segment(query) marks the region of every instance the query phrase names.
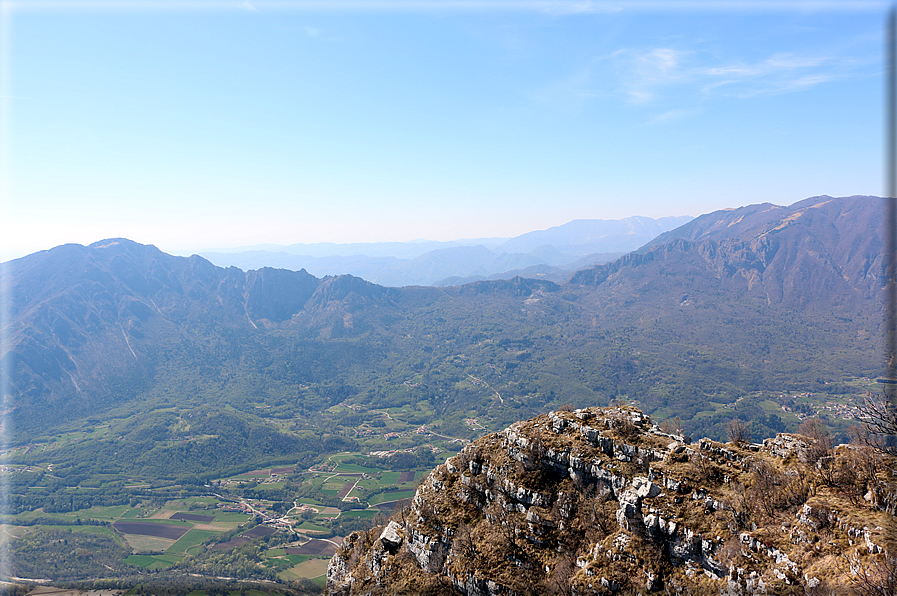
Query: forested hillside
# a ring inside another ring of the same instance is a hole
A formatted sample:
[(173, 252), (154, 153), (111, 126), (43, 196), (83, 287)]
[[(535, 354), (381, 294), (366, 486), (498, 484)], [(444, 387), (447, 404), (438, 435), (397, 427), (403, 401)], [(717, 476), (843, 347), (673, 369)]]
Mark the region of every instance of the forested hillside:
[(629, 399), (659, 417), (678, 417), (688, 431), (720, 437), (726, 420), (735, 415), (755, 420), (758, 437), (785, 429), (781, 417), (744, 401), (742, 409), (708, 410), (708, 401), (725, 405), (755, 392), (856, 392), (844, 381), (877, 373), (880, 308), (875, 294), (880, 283), (878, 199), (817, 197), (788, 207), (762, 205), (701, 216), (636, 253), (578, 273), (566, 284), (520, 279), (477, 283), (451, 288), (384, 288), (350, 276), (316, 278), (303, 271), (221, 269), (199, 257), (181, 258), (120, 238), (87, 246), (66, 245), (10, 262), (12, 296), (8, 351), (1, 356), (9, 363), (17, 443), (79, 420), (127, 415), (165, 406), (183, 408), (225, 404), (252, 417), (306, 420), (342, 401), (376, 408), (430, 399), (437, 417), (448, 427), (460, 425), (462, 413), (487, 416), (494, 427), (562, 403), (601, 405)]

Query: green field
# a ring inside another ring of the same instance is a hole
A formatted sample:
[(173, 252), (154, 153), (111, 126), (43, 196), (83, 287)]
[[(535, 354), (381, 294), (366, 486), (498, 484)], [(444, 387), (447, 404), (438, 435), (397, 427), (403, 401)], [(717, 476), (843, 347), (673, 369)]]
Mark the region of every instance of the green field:
[(132, 509), (127, 505), (119, 505), (106, 507), (100, 506), (91, 507), (90, 509), (78, 511), (68, 514), (61, 514), (64, 516), (77, 518), (77, 517), (94, 519), (104, 521), (111, 521), (121, 519), (125, 513)]
[(416, 490), (402, 490), (404, 491), (385, 492), (374, 495), (369, 499), (370, 504), (372, 505), (404, 499), (410, 498), (414, 496)]
[(387, 471), (383, 472), (378, 482), (382, 485), (386, 486), (393, 485), (397, 484), (401, 473), (399, 472)]
[(268, 483), (261, 484), (257, 486), (257, 490), (281, 490), (284, 486), (284, 482), (274, 482)]
[(318, 525), (312, 523), (306, 520), (305, 522), (298, 526), (297, 525), (297, 529), (325, 532), (331, 531), (328, 528)]
[[(221, 533), (213, 530), (201, 530), (191, 529), (174, 543), (174, 544), (165, 551), (166, 554), (197, 554), (200, 550), (200, 545), (209, 538), (220, 534)], [(190, 552), (192, 548), (196, 552)]]
[(319, 501), (313, 499), (305, 498), (296, 499), (296, 503), (301, 504), (305, 504), (314, 506), (318, 507), (322, 507), (324, 505)]
[(366, 510), (356, 510), (343, 512), (340, 517), (354, 517), (364, 519), (371, 519), (377, 515), (381, 511), (374, 509), (370, 509)]
[(366, 467), (355, 464), (340, 462), (334, 471), (336, 472), (357, 473), (365, 473), (372, 474), (382, 471), (376, 468)]
[(164, 519), (157, 519), (149, 518), (147, 519), (142, 519), (141, 522), (174, 525), (193, 528), (193, 524), (182, 520)]
[[(283, 549), (272, 549), (266, 554), (269, 558), (269, 562), (276, 560), (286, 561), (290, 566), (294, 566), (306, 560), (317, 558), (307, 555), (288, 554), (283, 554)], [(272, 553), (272, 551), (281, 551), (281, 554), (277, 555)]]
[(166, 508), (178, 508), (184, 511), (187, 511), (191, 505), (203, 505), (211, 509), (219, 502), (219, 499), (212, 497), (190, 497), (186, 498), (169, 501), (166, 505)]
[(181, 561), (183, 557), (171, 555), (130, 555), (125, 560), (126, 563), (140, 567), (152, 571), (166, 569)]
[(118, 534), (108, 527), (102, 526), (74, 526), (62, 525), (58, 526), (54, 525), (42, 525), (41, 528), (76, 532), (83, 533), (89, 533), (98, 535), (109, 536), (116, 540), (117, 543), (122, 544), (121, 538)]
[(309, 559), (298, 564), (278, 575), (282, 579), (289, 580), (303, 578), (322, 578), (326, 582), (326, 575), (328, 560), (324, 559)]

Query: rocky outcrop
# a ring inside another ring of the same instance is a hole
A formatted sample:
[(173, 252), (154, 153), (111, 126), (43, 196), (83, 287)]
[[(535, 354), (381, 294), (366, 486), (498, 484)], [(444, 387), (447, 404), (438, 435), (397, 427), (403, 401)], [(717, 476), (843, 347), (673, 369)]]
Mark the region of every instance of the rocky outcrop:
[(858, 507), (822, 485), (814, 467), (799, 456), (813, 441), (797, 435), (781, 435), (762, 446), (724, 445), (705, 439), (689, 445), (684, 437), (664, 433), (639, 411), (626, 407), (552, 412), (479, 439), (435, 469), (421, 485), (410, 504), (384, 528), (351, 535), (331, 561), (327, 576), (330, 594), (396, 594), (426, 584), (433, 593), (485, 596), (533, 593), (607, 594), (622, 593), (659, 593), (804, 594), (804, 588), (844, 584), (843, 568), (819, 563), (851, 550), (855, 561), (882, 555), (886, 549), (858, 519), (887, 513)]

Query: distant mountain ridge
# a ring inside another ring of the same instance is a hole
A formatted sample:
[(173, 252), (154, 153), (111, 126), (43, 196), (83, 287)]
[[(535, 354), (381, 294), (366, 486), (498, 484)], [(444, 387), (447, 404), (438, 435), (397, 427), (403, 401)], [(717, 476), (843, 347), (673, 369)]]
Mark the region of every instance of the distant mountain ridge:
[(565, 280), (577, 268), (610, 260), (640, 247), (658, 235), (692, 220), (690, 216), (668, 217), (656, 219), (636, 216), (618, 220), (582, 219), (546, 229), (529, 232), (511, 239), (493, 238), (439, 242), (434, 241), (338, 244), (328, 243), (252, 247), (246, 250), (204, 251), (199, 254), (219, 266), (235, 266), (245, 270), (273, 267), (295, 270), (304, 269), (317, 276), (351, 274), (385, 286), (435, 285), (443, 286), (487, 279), (507, 279), (527, 273), (557, 282)]

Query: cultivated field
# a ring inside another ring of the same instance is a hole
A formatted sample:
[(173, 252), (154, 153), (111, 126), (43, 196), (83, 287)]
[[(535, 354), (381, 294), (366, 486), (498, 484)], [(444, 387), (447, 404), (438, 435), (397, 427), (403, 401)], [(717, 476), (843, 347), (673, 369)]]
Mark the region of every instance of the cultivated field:
[(127, 535), (142, 535), (177, 540), (191, 528), (188, 526), (148, 522), (117, 521), (112, 525), (116, 530)]

